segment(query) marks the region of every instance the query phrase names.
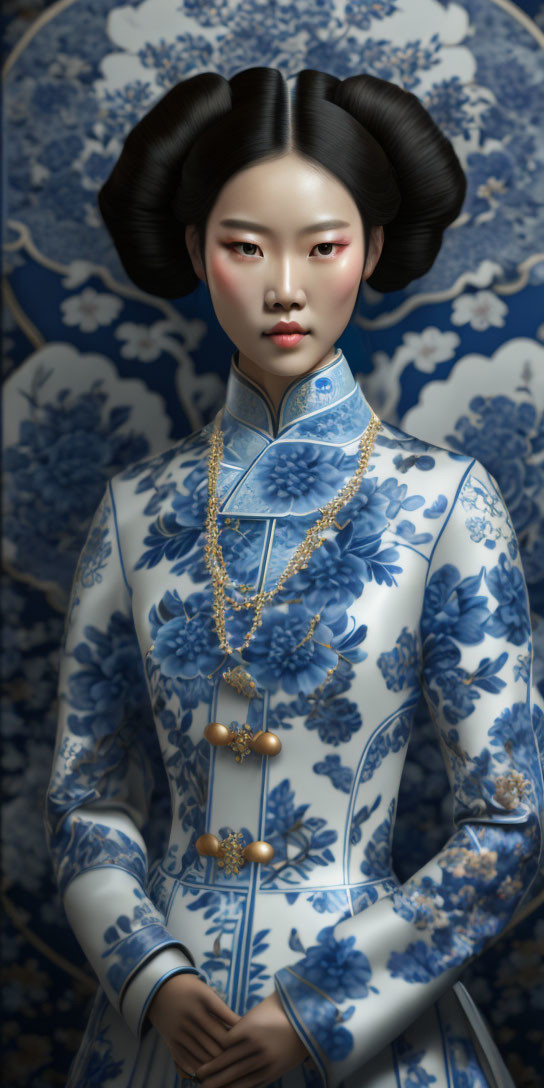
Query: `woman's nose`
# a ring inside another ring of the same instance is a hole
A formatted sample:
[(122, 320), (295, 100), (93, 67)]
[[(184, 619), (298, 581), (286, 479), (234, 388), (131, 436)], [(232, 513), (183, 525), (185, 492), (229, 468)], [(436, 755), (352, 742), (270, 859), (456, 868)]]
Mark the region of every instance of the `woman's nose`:
[(286, 259), (277, 264), (265, 293), (265, 304), (270, 308), (276, 308), (289, 309), (295, 306), (300, 308), (305, 305), (306, 297), (303, 286), (299, 281), (296, 269), (293, 261)]

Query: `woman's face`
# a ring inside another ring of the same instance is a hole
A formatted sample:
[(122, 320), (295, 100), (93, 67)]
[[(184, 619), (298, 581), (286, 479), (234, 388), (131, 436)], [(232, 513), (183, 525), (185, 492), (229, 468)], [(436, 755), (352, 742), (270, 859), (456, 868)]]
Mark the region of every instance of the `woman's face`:
[[(256, 370), (289, 379), (324, 364), (333, 356), (335, 342), (350, 321), (362, 276), (364, 253), (364, 234), (361, 216), (349, 192), (333, 174), (292, 152), (258, 162), (234, 175), (223, 187), (208, 218), (203, 268), (195, 227), (186, 228), (187, 243), (197, 274), (207, 282), (216, 315), (221, 326), (239, 350), (239, 366), (251, 375)], [(364, 279), (371, 273), (381, 251), (383, 232), (380, 227), (373, 228)], [(271, 336), (271, 332), (278, 323), (297, 323), (303, 334)]]

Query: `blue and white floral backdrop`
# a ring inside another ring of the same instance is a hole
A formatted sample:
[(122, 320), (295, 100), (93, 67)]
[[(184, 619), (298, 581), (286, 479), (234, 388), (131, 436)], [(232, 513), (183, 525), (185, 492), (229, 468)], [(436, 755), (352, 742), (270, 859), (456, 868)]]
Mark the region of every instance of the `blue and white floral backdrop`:
[[(168, 302), (147, 296), (128, 282), (97, 211), (96, 193), (115, 161), (127, 130), (175, 81), (211, 68), (227, 76), (257, 63), (280, 67), (288, 76), (307, 66), (345, 76), (362, 70), (392, 80), (417, 94), (452, 141), (469, 177), (466, 203), (430, 273), (402, 291), (384, 297), (367, 287), (341, 345), (377, 413), (408, 431), (478, 457), (499, 481), (517, 531), (533, 609), (537, 679), (544, 695), (544, 147), (542, 142), (544, 6), (536, 0), (329, 0), (146, 0), (117, 6), (112, 0), (8, 0), (4, 8), (4, 374), (4, 804), (5, 1010), (5, 1085), (60, 1086), (78, 1042), (95, 982), (65, 921), (52, 884), (42, 825), (42, 808), (54, 741), (57, 655), (74, 567), (91, 517), (109, 477), (131, 461), (163, 448), (210, 419), (223, 397), (231, 347), (213, 317), (204, 289), (185, 300)], [(542, 957), (544, 922), (540, 908), (482, 957), (466, 977), (520, 1088), (542, 1084), (544, 987)], [(422, 706), (404, 777), (396, 841), (397, 870), (404, 879), (448, 836), (449, 798), (441, 757)], [(477, 537), (493, 520), (493, 512), (474, 494), (473, 531)], [(156, 806), (167, 808), (157, 770)]]

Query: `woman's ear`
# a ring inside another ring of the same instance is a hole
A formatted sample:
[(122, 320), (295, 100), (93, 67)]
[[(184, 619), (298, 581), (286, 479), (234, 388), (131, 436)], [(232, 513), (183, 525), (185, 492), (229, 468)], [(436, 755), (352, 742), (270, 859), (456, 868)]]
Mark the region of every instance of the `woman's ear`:
[(384, 243), (384, 230), (382, 225), (371, 227), (368, 250), (362, 279), (367, 280), (374, 270), (381, 255)]
[(187, 248), (193, 267), (195, 273), (203, 282), (207, 283), (205, 268), (201, 251), (200, 242), (197, 228), (194, 224), (186, 225), (185, 234), (185, 239)]

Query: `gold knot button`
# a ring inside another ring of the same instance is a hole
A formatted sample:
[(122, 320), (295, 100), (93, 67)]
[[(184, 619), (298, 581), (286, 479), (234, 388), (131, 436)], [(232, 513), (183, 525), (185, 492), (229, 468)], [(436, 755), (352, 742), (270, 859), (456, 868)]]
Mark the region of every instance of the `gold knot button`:
[(274, 856), (274, 849), (272, 845), (262, 840), (256, 840), (243, 847), (242, 836), (240, 832), (231, 832), (226, 839), (221, 840), (216, 836), (210, 833), (206, 833), (198, 837), (195, 844), (197, 852), (202, 856), (208, 856), (217, 858), (218, 866), (224, 868), (226, 875), (237, 874), (247, 860), (255, 863), (268, 864)]
[(225, 746), (230, 744), (235, 735), (233, 731), (223, 724), (216, 722), (210, 722), (206, 727), (204, 731), (204, 735), (209, 742), (214, 746)]
[(239, 730), (234, 730), (218, 722), (209, 722), (204, 731), (204, 735), (211, 745), (220, 747), (229, 746), (234, 752), (237, 763), (243, 761), (252, 751), (258, 755), (275, 756), (280, 752), (282, 746), (279, 738), (273, 732), (260, 730), (254, 735), (246, 722)]

